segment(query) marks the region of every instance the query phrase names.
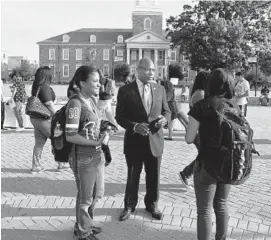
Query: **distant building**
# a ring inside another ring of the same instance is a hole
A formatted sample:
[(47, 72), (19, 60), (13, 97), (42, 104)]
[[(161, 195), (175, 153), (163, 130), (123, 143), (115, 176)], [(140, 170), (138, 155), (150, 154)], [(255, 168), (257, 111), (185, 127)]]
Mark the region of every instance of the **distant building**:
[(23, 60), (24, 60), (23, 56), (8, 56), (8, 70), (11, 71), (12, 69), (19, 68), (21, 65)]
[(77, 68), (83, 64), (93, 63), (99, 68), (103, 70), (104, 75), (112, 76), (113, 68), (118, 62), (125, 62), (131, 65), (132, 72), (134, 72), (138, 62), (142, 57), (147, 57), (152, 59), (156, 67), (156, 78), (167, 78), (168, 74), (167, 72), (168, 66), (171, 62), (183, 62), (184, 70), (187, 71), (187, 79), (196, 74), (189, 70), (188, 62), (179, 53), (178, 49), (171, 50), (169, 44), (170, 41), (165, 38), (165, 32), (162, 28), (163, 19), (161, 11), (157, 5), (157, 1), (153, 0), (137, 0), (135, 9), (132, 13), (132, 29), (102, 29), (84, 28), (58, 35), (37, 43), (39, 46), (39, 60), (40, 66), (46, 65), (52, 68), (55, 81), (69, 82)]
[(7, 65), (8, 63), (8, 54), (5, 50), (1, 50), (1, 63), (2, 63)]

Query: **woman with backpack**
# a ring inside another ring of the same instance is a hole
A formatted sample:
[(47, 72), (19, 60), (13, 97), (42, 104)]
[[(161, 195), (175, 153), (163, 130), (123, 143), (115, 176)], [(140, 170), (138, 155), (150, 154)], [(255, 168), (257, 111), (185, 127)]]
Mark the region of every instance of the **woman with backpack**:
[[(210, 150), (210, 146), (217, 144), (220, 127), (216, 118), (217, 116), (210, 102), (215, 103), (217, 111), (222, 112), (227, 107), (226, 102), (234, 96), (234, 81), (233, 76), (223, 69), (218, 68), (212, 71), (209, 76), (206, 90), (207, 94), (204, 99), (197, 102), (189, 112), (189, 122), (185, 138), (186, 142), (189, 144), (193, 143), (199, 130), (200, 142), (200, 148), (194, 169), (194, 185), (196, 197), (197, 213), (197, 236), (199, 240), (211, 240), (212, 224), (211, 216), (213, 207), (216, 217), (216, 240), (222, 240), (226, 239), (229, 215), (228, 214), (227, 201), (231, 186), (220, 181), (212, 175), (210, 175), (209, 169), (207, 164), (212, 160), (219, 162), (220, 159), (212, 159), (215, 153)], [(240, 115), (240, 111), (237, 105), (235, 103), (233, 111)], [(222, 151), (217, 148), (217, 151)]]
[(105, 161), (102, 155), (101, 144), (107, 144), (109, 137), (107, 133), (100, 136), (100, 118), (99, 111), (96, 105), (100, 87), (99, 76), (97, 69), (93, 66), (81, 66), (76, 71), (74, 76), (69, 85), (69, 97), (73, 94), (66, 106), (66, 124), (65, 126), (66, 140), (73, 144), (69, 161), (74, 174), (77, 188), (76, 209), (76, 221), (74, 229), (74, 234), (80, 239), (88, 240), (99, 239), (94, 235), (101, 232), (101, 228), (95, 226), (93, 220), (93, 214), (97, 201), (104, 195), (104, 173)]
[[(194, 105), (194, 104), (200, 100), (204, 99), (205, 91), (207, 84), (208, 77), (209, 73), (204, 71), (202, 71), (197, 74), (197, 75), (194, 82), (190, 96), (190, 100), (189, 104), (190, 110)], [(180, 179), (186, 187), (192, 189), (192, 186), (189, 186), (188, 181), (189, 178), (193, 175), (193, 171), (195, 163), (195, 160), (192, 162), (183, 169), (179, 174)]]

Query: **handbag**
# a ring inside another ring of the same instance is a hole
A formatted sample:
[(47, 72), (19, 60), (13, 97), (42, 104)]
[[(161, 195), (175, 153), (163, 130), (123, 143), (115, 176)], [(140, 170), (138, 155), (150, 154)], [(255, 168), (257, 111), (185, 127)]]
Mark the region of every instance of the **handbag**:
[(36, 96), (32, 96), (28, 98), (25, 110), (25, 113), (31, 117), (36, 118), (48, 119), (50, 118), (52, 114), (48, 108), (42, 103), (38, 97), (39, 92), (40, 90), (40, 86), (37, 91)]

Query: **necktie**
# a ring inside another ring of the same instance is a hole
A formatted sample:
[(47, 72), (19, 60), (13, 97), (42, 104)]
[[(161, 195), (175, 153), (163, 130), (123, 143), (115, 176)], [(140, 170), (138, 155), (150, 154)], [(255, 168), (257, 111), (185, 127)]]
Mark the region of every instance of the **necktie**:
[(147, 113), (148, 115), (149, 113), (149, 107), (150, 107), (148, 95), (149, 91), (149, 86), (148, 84), (144, 84), (143, 87), (142, 98), (145, 109)]

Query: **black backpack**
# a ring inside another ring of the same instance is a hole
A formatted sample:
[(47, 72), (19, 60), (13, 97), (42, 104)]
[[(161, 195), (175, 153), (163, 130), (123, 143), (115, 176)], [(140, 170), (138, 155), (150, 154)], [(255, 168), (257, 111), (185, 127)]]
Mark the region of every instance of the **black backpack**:
[[(215, 111), (216, 123), (214, 127), (216, 128), (218, 133), (217, 138), (217, 144), (207, 146), (209, 156), (204, 158), (203, 161), (204, 167), (208, 173), (220, 183), (238, 185), (244, 183), (249, 178), (252, 167), (252, 153), (260, 154), (255, 149), (253, 141), (253, 131), (248, 122), (241, 114), (237, 105), (234, 104), (228, 100), (224, 99), (218, 103), (207, 98), (207, 104)], [(220, 110), (218, 110), (218, 106), (221, 106)]]
[[(66, 126), (66, 113), (67, 103), (53, 115), (51, 125), (51, 140), (52, 152), (54, 156), (55, 161), (60, 162), (68, 162), (71, 151), (73, 144), (67, 141), (66, 140), (65, 130)], [(77, 95), (73, 97), (70, 100), (75, 98), (79, 100), (82, 104), (82, 101)]]

